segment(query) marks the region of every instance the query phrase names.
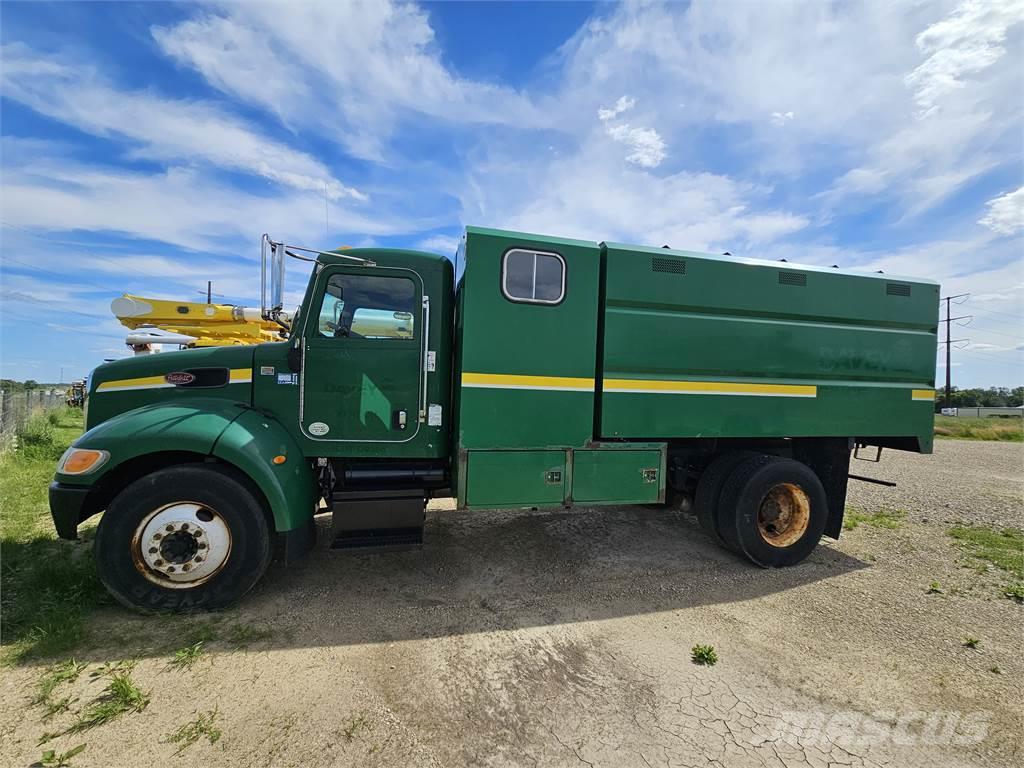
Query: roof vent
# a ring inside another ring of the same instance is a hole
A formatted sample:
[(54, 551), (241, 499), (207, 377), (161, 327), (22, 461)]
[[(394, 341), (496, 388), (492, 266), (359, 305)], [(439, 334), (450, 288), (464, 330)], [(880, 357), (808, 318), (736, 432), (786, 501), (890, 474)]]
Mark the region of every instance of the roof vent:
[(686, 274), (686, 263), (684, 260), (658, 257), (652, 257), (651, 268), (653, 272), (680, 274)]
[(909, 297), (911, 294), (911, 287), (909, 284), (891, 283), (887, 283), (886, 290), (887, 295)]
[(806, 286), (807, 282), (807, 277), (805, 273), (780, 271), (778, 274), (778, 278), (779, 284), (794, 286)]

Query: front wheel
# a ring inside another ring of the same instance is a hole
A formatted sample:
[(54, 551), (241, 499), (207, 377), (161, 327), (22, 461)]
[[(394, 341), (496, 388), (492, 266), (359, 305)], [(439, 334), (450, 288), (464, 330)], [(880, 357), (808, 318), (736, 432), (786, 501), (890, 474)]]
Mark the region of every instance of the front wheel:
[(159, 470), (130, 484), (113, 499), (101, 519), (95, 542), (95, 556), (100, 578), (117, 601), (136, 610), (157, 611), (223, 607), (238, 600), (253, 587), (268, 567), (271, 557), (270, 529), (262, 504), (245, 484), (224, 469), (207, 465), (186, 465)]

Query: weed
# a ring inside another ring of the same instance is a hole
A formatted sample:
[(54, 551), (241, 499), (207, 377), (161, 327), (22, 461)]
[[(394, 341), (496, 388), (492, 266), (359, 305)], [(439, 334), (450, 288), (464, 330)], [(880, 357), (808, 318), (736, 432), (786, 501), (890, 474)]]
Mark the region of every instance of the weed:
[(83, 743), (63, 753), (58, 753), (54, 750), (48, 750), (44, 751), (40, 760), (40, 764), (46, 768), (63, 768), (70, 766), (72, 758), (84, 751), (87, 745)]
[(167, 666), (179, 670), (184, 670), (189, 669), (202, 657), (205, 652), (203, 647), (205, 642), (199, 641), (189, 646), (176, 650), (173, 655)]
[(102, 695), (92, 702), (79, 716), (75, 723), (67, 729), (66, 733), (76, 733), (102, 725), (130, 712), (141, 712), (148, 706), (150, 699), (149, 695), (143, 692), (132, 679), (129, 672), (117, 671), (109, 674), (109, 682)]
[(196, 719), (181, 726), (166, 737), (165, 742), (179, 745), (174, 754), (179, 755), (201, 738), (206, 737), (211, 745), (217, 742), (222, 736), (222, 731), (213, 724), (218, 714), (218, 710), (216, 708), (206, 713), (199, 713)]
[(983, 526), (960, 526), (949, 529), (948, 534), (959, 542), (970, 556), (978, 560), (987, 562), (1014, 575), (1019, 579), (1024, 579), (1024, 530), (1009, 528), (999, 530)]
[(926, 592), (928, 594), (945, 594), (939, 582), (935, 581), (931, 581)]
[(716, 664), (718, 660), (717, 654), (713, 646), (697, 644), (691, 650), (691, 659), (694, 664), (712, 666)]
[(194, 624), (190, 629), (186, 641), (191, 645), (200, 645), (212, 642), (217, 639), (217, 628), (215, 623), (211, 621), (205, 621)]
[(973, 649), (977, 648), (980, 643), (980, 639), (976, 638), (972, 636), (965, 636), (962, 641), (962, 645), (967, 648)]
[(876, 512), (867, 512), (853, 506), (847, 506), (844, 515), (843, 530), (854, 530), (862, 523), (878, 528), (895, 529), (901, 527), (906, 516), (906, 512), (897, 509), (891, 510), (883, 509)]
[(78, 663), (73, 658), (69, 660), (50, 666), (40, 679), (37, 685), (37, 692), (32, 701), (33, 705), (49, 706), (52, 701), (52, 694), (62, 683), (75, 681), (87, 665), (83, 663)]
[(994, 674), (1002, 674), (1002, 669), (998, 666), (996, 665), (991, 667), (989, 671)]
[(1018, 582), (1007, 585), (1004, 589), (1004, 596), (1019, 603), (1024, 603), (1024, 582)]
[(342, 734), (347, 742), (351, 742), (367, 725), (366, 716), (362, 713), (357, 713), (351, 717), (342, 730)]

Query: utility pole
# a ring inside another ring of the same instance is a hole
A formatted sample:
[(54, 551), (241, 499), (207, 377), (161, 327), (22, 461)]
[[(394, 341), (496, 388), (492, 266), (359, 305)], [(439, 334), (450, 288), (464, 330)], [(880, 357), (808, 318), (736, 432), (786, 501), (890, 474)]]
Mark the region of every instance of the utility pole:
[(946, 325), (946, 340), (939, 343), (945, 345), (946, 368), (945, 372), (946, 376), (945, 387), (945, 408), (951, 408), (951, 349), (953, 343), (969, 342), (969, 339), (963, 339), (951, 340), (951, 322), (966, 319), (973, 319), (973, 315), (968, 315), (956, 317), (951, 317), (951, 302), (956, 299), (962, 299), (956, 303), (961, 304), (971, 295), (966, 293), (944, 297), (942, 300), (946, 302), (946, 317), (944, 321)]
[[(213, 294), (212, 289), (212, 281), (207, 281), (207, 288), (205, 292), (206, 298), (206, 302), (208, 305), (212, 304), (212, 297), (215, 295), (219, 297), (224, 296), (221, 294)], [(198, 292), (201, 294), (204, 292), (200, 291)]]

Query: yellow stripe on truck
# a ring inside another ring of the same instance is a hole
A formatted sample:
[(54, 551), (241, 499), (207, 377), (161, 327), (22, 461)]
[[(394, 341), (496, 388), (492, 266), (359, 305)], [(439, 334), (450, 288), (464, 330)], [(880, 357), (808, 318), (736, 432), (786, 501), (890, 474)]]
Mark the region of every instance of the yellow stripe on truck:
[[(98, 385), (96, 392), (107, 392), (167, 388), (171, 388), (176, 385), (166, 382), (164, 375), (107, 381)], [(248, 383), (252, 381), (252, 369), (230, 369), (229, 374), (229, 384)]]
[(603, 391), (610, 393), (679, 394), (704, 395), (760, 396), (815, 398), (817, 394), (817, 387), (812, 385), (762, 384), (729, 382), (614, 379), (606, 379), (603, 384)]
[(917, 401), (924, 401), (933, 402), (935, 397), (935, 391), (932, 389), (912, 389), (911, 394), (912, 400)]
[(462, 373), (461, 383), (463, 387), (563, 391), (579, 391), (592, 392), (594, 388), (594, 378), (584, 378), (519, 375), (473, 373)]

